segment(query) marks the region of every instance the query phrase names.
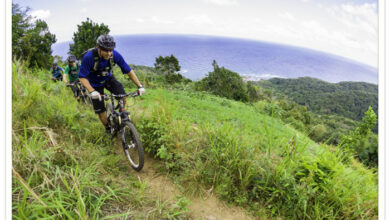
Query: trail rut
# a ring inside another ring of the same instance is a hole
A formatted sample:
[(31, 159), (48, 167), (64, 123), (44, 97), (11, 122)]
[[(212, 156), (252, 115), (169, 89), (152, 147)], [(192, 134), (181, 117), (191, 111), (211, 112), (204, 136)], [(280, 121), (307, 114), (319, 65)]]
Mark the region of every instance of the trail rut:
[(191, 219), (218, 220), (231, 220), (235, 219), (244, 220), (256, 219), (246, 213), (242, 208), (230, 205), (223, 202), (217, 199), (213, 194), (206, 198), (194, 197), (190, 197), (180, 192), (178, 188), (169, 177), (165, 174), (160, 173), (155, 167), (159, 162), (153, 158), (146, 154), (145, 162), (145, 166), (140, 172), (132, 171), (132, 174), (136, 176), (141, 180), (146, 182), (149, 187), (150, 192), (154, 195), (163, 200), (168, 200), (172, 201), (176, 200), (176, 196), (184, 196), (191, 201), (191, 204), (188, 206)]

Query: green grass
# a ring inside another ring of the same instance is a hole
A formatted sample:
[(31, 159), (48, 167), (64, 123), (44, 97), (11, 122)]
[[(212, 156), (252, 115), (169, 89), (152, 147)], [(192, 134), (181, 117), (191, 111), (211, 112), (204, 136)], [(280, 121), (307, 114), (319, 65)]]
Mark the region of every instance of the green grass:
[(149, 193), (147, 183), (138, 180), (135, 176), (131, 174), (130, 167), (124, 156), (116, 152), (115, 147), (119, 145), (105, 135), (103, 127), (94, 113), (91, 106), (87, 106), (77, 103), (69, 89), (62, 83), (52, 83), (47, 72), (40, 70), (31, 70), (24, 67), (23, 63), (15, 62), (13, 66), (12, 104), (13, 118), (13, 132), (12, 139), (13, 161), (12, 206), (14, 219), (159, 219), (163, 218), (174, 219), (186, 218), (187, 214), (186, 204), (184, 198), (178, 198), (176, 202), (162, 201)]
[(153, 90), (149, 89), (147, 94), (136, 104), (142, 108), (135, 111), (135, 120), (142, 136), (146, 149), (165, 162), (166, 168), (183, 187), (188, 192), (197, 194), (212, 190), (222, 199), (249, 208), (256, 216), (265, 207), (270, 216), (282, 216), (289, 219), (320, 219), (359, 218), (366, 219), (377, 218), (377, 174), (365, 168), (361, 164), (350, 158), (346, 158), (341, 151), (330, 146), (316, 144), (305, 135), (284, 124), (281, 120), (261, 113), (254, 106), (213, 96), (205, 93), (162, 89)]
[[(139, 131), (146, 150), (164, 163), (161, 172), (170, 173), (173, 179), (189, 194), (213, 193), (223, 200), (245, 207), (255, 215), (263, 216), (265, 211), (267, 216), (289, 219), (376, 219), (378, 208), (377, 174), (364, 166), (335, 147), (317, 144), (305, 135), (272, 115), (278, 113), (264, 114), (257, 105), (250, 105), (214, 96), (206, 93), (169, 89), (158, 89), (162, 85), (141, 69), (137, 73), (147, 87), (147, 93), (135, 102), (128, 100), (128, 108)], [(21, 180), (14, 174), (13, 185), (13, 208), (14, 218), (103, 218), (109, 216), (113, 218), (186, 218), (186, 199), (178, 198), (175, 204), (159, 200), (147, 194), (147, 185), (130, 175), (123, 156), (115, 153), (112, 142), (103, 135), (104, 130), (91, 108), (77, 104), (63, 84), (52, 84), (42, 71), (32, 72), (16, 62), (13, 69), (13, 168), (20, 174)], [(128, 91), (136, 88), (117, 71), (116, 75)], [(190, 89), (181, 84), (180, 89)]]

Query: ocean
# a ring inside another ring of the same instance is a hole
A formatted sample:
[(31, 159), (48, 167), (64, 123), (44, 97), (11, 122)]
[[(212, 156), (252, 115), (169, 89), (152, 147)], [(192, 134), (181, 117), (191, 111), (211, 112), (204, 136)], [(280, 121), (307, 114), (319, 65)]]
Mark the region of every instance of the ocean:
[[(224, 67), (240, 74), (246, 80), (254, 80), (267, 79), (275, 77), (286, 78), (294, 78), (308, 76), (324, 80), (329, 82), (352, 81), (362, 81), (377, 84), (378, 80), (378, 72), (377, 68), (354, 61), (346, 58), (309, 49), (279, 44), (243, 39), (197, 35), (166, 35), (148, 34), (146, 35), (128, 35), (114, 36), (117, 42), (116, 50), (122, 54), (127, 63), (132, 64), (150, 66), (154, 66), (155, 58), (159, 56), (169, 56), (172, 54), (178, 58), (181, 68), (181, 72), (184, 76), (193, 80), (198, 80), (206, 76), (209, 72), (213, 70), (212, 64), (215, 59), (220, 67)], [(53, 55), (59, 55), (66, 59), (70, 42), (63, 42), (52, 45)]]

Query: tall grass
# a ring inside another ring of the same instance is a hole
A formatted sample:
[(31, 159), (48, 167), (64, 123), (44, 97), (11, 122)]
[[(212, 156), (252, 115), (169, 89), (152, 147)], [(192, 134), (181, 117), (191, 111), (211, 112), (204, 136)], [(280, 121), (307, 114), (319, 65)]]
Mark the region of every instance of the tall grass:
[(13, 120), (12, 144), (13, 156), (13, 169), (12, 198), (13, 218), (18, 219), (125, 219), (133, 219), (137, 218), (150, 219), (168, 218), (173, 219), (186, 218), (186, 208), (183, 204), (183, 199), (179, 199), (175, 202), (161, 201), (148, 192), (147, 183), (140, 181), (131, 174), (131, 169), (123, 155), (118, 155), (115, 151), (115, 147), (120, 146), (105, 135), (103, 127), (94, 113), (91, 106), (81, 105), (74, 99), (70, 90), (62, 83), (54, 83), (50, 81), (49, 74), (42, 70), (35, 70), (27, 69), (22, 62), (14, 61), (13, 66), (12, 102)]
[(345, 158), (341, 150), (325, 145), (319, 145), (310, 140), (306, 135), (284, 125), (280, 119), (259, 113), (254, 106), (217, 97), (208, 94), (173, 90), (150, 90), (138, 106), (142, 107), (135, 112), (144, 112), (135, 118), (147, 151), (164, 161), (166, 170), (171, 173), (186, 190), (192, 193), (214, 193), (224, 200), (247, 207), (255, 214), (262, 215), (263, 209), (267, 210), (268, 215), (294, 219), (377, 219), (378, 197), (377, 178), (376, 174), (351, 158), (344, 164)]
[[(225, 200), (245, 207), (256, 215), (263, 216), (265, 209), (268, 216), (290, 219), (377, 219), (378, 190), (376, 173), (366, 168), (352, 158), (346, 158), (342, 150), (329, 146), (316, 144), (304, 134), (295, 130), (272, 115), (279, 113), (272, 110), (272, 104), (262, 103), (268, 106), (272, 114), (264, 114), (258, 111), (258, 107), (213, 96), (208, 93), (161, 89), (148, 89), (147, 94), (136, 104), (128, 107), (138, 128), (147, 151), (163, 161), (165, 171), (171, 174), (183, 189), (193, 194), (213, 193)], [(185, 218), (185, 200), (179, 198), (175, 204), (155, 199), (146, 192), (146, 183), (139, 181), (129, 174), (129, 168), (122, 155), (116, 155), (113, 142), (103, 135), (104, 130), (90, 107), (79, 105), (62, 83), (53, 84), (42, 70), (32, 71), (15, 62), (13, 69), (13, 162), (14, 169), (13, 188), (13, 211), (15, 219), (36, 218), (132, 218)], [(132, 85), (119, 76), (126, 88)], [(159, 86), (153, 81), (148, 81), (155, 88)]]

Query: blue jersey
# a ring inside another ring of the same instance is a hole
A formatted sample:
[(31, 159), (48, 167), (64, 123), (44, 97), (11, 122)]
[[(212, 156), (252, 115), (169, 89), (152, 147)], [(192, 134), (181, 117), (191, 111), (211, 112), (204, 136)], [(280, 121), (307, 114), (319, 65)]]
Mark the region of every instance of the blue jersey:
[(63, 73), (63, 69), (61, 67), (57, 66), (57, 69), (51, 68), (50, 71), (51, 72), (53, 77), (56, 78), (58, 78), (61, 74), (61, 70)]
[[(110, 70), (108, 75), (104, 76), (98, 76), (93, 70), (95, 62), (92, 50), (89, 50), (84, 56), (82, 60), (79, 74), (79, 78), (87, 78), (90, 83), (92, 87), (100, 87), (104, 86), (107, 81), (112, 75), (111, 70)], [(113, 59), (114, 63), (118, 65), (121, 69), (122, 73), (125, 74), (130, 73), (131, 69), (127, 63), (124, 60), (121, 54), (120, 55), (117, 51), (113, 50)], [(109, 61), (110, 60), (105, 60), (104, 58), (100, 57), (99, 60), (99, 65), (98, 69), (104, 69), (110, 66)]]

